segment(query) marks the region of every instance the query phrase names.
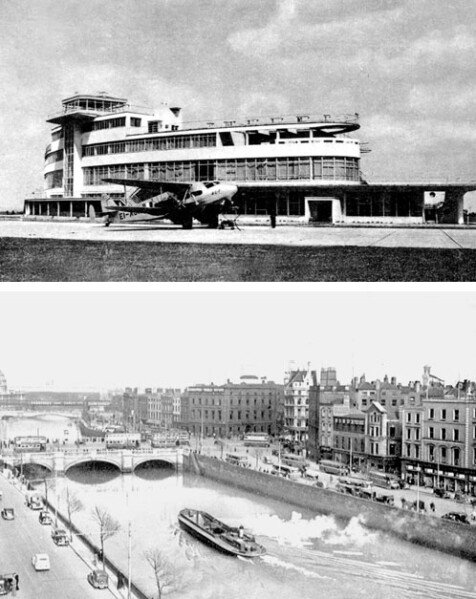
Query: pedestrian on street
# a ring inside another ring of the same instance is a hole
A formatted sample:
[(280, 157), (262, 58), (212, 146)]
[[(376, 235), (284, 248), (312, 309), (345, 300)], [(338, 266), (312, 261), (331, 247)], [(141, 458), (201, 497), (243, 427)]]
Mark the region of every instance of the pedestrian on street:
[(430, 505), (430, 509), (432, 513), (434, 513), (436, 508), (434, 502), (431, 502)]

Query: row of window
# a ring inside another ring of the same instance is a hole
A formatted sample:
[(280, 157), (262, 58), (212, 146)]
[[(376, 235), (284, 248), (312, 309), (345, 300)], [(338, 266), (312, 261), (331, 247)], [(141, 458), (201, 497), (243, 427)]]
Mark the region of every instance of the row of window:
[(215, 420), (215, 415), (220, 421), (222, 417), (222, 411), (220, 410), (214, 411), (216, 410), (191, 410), (191, 419), (193, 420), (198, 419), (202, 419), (202, 417), (206, 420), (208, 420), (210, 415), (211, 420)]
[[(440, 428), (440, 440), (449, 440), (449, 436), (451, 433), (451, 428), (448, 434), (447, 428)], [(460, 441), (460, 429), (452, 429), (452, 440), (455, 441)], [(428, 427), (428, 438), (432, 439), (436, 439), (434, 427)], [(416, 438), (419, 439), (419, 429), (414, 430), (417, 434)]]
[(90, 156), (149, 151), (159, 151), (180, 149), (193, 148), (213, 147), (216, 146), (216, 134), (204, 134), (171, 136), (156, 138), (149, 138), (137, 140), (121, 141), (89, 145), (83, 146), (83, 156)]
[[(248, 398), (243, 398), (243, 405), (249, 406), (252, 405), (257, 406), (259, 401), (260, 408), (263, 403), (267, 403), (270, 410), (273, 406), (268, 402), (272, 401), (272, 398), (261, 397), (252, 399)], [(221, 406), (225, 398), (213, 398), (204, 397), (203, 400), (203, 405), (208, 405), (215, 406), (213, 405)], [(242, 397), (230, 397), (230, 405), (242, 405)], [(192, 405), (202, 405), (202, 397), (191, 397), (191, 401)]]
[(282, 158), (267, 158), (223, 160), (188, 161), (175, 161), (159, 163), (144, 163), (87, 167), (83, 169), (84, 177), (84, 185), (105, 185), (102, 179), (110, 177), (143, 179), (147, 171), (149, 179), (165, 181), (205, 181), (209, 180), (232, 181), (323, 180), (359, 180), (359, 172), (358, 159), (337, 157), (286, 157)]
[[(413, 422), (419, 424), (421, 420), (421, 414), (418, 412), (407, 412), (406, 417), (406, 422), (410, 423)], [(451, 411), (444, 408), (440, 410), (440, 420), (444, 421), (448, 420), (448, 416), (450, 415)], [(452, 420), (455, 422), (460, 422), (460, 409), (453, 409), (452, 414)], [(437, 411), (433, 408), (429, 408), (428, 419), (433, 421), (437, 415)]]
[(365, 451), (365, 440), (352, 439), (348, 437), (342, 436), (337, 436), (337, 434), (334, 438), (334, 448), (339, 449), (339, 448), (350, 451), (362, 452), (363, 454)]
[(126, 126), (126, 116), (122, 117), (119, 117), (97, 121), (96, 121), (83, 125), (82, 132), (100, 130), (113, 128), (124, 127)]
[[(444, 408), (440, 410), (440, 419), (442, 420), (446, 420), (447, 418), (448, 412), (450, 412), (451, 411)], [(453, 412), (453, 421), (458, 422), (460, 419), (460, 410), (458, 409), (454, 409)], [(435, 419), (436, 410), (434, 408), (430, 408), (429, 411), (429, 419)]]
[[(438, 464), (449, 464), (451, 458), (451, 465), (456, 466), (461, 466), (461, 449), (458, 447), (451, 448), (443, 447), (438, 448), (439, 451), (437, 456), (434, 446), (428, 446), (428, 453), (429, 461), (434, 461), (438, 460)], [(420, 459), (421, 455), (421, 450), (419, 445), (413, 445), (409, 443), (405, 443), (405, 457), (409, 458)], [(474, 453), (476, 458), (476, 449)]]
[(358, 217), (383, 217), (387, 216), (392, 217), (398, 216), (409, 217), (418, 217), (422, 216), (423, 208), (423, 194), (416, 192), (403, 192), (399, 191), (382, 194), (378, 192), (372, 193), (366, 193), (362, 195), (355, 193), (349, 193), (347, 197), (347, 205), (346, 212), (347, 216)]
[[(375, 399), (371, 398), (368, 399), (364, 397), (361, 400), (361, 405), (365, 407), (365, 406), (370, 405), (373, 401), (377, 401)], [(394, 397), (390, 400), (391, 406), (396, 407), (398, 404), (398, 399)], [(387, 404), (387, 402), (385, 398), (380, 398), (379, 402), (384, 408)], [(347, 201), (346, 208), (346, 213), (349, 214), (349, 207), (351, 212), (352, 208), (350, 207), (348, 202)], [(405, 401), (402, 397), (399, 401), (400, 401), (400, 405), (404, 405)]]

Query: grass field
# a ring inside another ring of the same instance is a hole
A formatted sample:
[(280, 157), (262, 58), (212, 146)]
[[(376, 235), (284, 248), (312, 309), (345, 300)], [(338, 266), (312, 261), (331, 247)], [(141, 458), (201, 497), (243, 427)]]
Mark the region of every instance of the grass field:
[(167, 281), (183, 282), (194, 281), (210, 282), (229, 281), (268, 282), (347, 281), (476, 281), (476, 251), (461, 249), (389, 248), (369, 247), (303, 247), (244, 245), (220, 245), (180, 243), (112, 242), (46, 239), (0, 238), (0, 281), (5, 282), (85, 282), (128, 281), (132, 282)]

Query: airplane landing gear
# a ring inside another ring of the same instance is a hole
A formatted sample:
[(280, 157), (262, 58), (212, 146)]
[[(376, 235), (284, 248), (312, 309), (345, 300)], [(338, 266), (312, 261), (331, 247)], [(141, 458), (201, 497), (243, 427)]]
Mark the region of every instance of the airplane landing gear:
[(182, 227), (183, 225), (183, 229), (192, 229), (193, 227), (193, 217), (187, 217), (183, 220)]
[(216, 229), (219, 227), (219, 219), (218, 214), (211, 216), (208, 221), (209, 228)]

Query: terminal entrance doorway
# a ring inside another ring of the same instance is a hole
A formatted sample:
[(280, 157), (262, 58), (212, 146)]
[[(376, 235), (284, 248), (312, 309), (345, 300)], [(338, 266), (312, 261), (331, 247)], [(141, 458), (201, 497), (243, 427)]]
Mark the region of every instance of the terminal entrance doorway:
[(322, 199), (308, 199), (309, 217), (309, 221), (315, 223), (333, 223), (333, 198), (324, 198)]

